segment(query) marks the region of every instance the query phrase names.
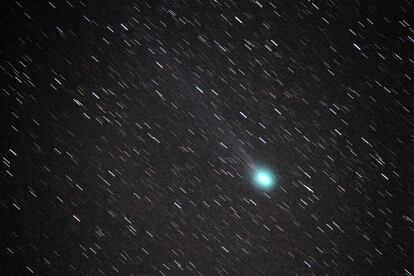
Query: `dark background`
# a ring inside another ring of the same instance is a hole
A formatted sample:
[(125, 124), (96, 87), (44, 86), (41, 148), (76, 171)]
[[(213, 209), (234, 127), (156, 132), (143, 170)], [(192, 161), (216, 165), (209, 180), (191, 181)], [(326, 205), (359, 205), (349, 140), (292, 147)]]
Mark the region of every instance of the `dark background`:
[[(1, 274), (8, 275), (279, 275), (409, 275), (414, 274), (413, 259), (414, 216), (412, 179), (413, 117), (413, 5), (411, 1), (147, 1), (2, 1), (0, 59), (1, 143), (0, 192), (1, 232), (0, 246)], [(265, 192), (254, 189), (241, 149), (256, 163), (265, 164), (277, 174), (278, 184), (274, 190)]]

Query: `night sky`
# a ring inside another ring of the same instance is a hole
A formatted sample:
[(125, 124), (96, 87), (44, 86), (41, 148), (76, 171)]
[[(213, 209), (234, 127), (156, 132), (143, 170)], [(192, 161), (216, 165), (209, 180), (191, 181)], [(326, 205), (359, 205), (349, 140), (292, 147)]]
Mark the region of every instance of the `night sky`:
[[(413, 116), (414, 40), (413, 1), (203, 0), (140, 0), (130, 1), (88, 0), (18, 1), (2, 1), (0, 25), (0, 101), (1, 105), (0, 234), (0, 275), (410, 275), (414, 274), (414, 197), (413, 176), (414, 120)], [(267, 185), (261, 188), (258, 178)]]

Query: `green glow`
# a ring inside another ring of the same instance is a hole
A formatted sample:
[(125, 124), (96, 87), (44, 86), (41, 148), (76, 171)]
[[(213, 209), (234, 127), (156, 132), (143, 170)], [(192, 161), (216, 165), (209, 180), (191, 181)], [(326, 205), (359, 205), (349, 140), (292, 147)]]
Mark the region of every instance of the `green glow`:
[(275, 178), (273, 174), (269, 171), (264, 169), (259, 169), (255, 171), (254, 177), (254, 181), (257, 186), (262, 189), (269, 189), (273, 187), (275, 182)]

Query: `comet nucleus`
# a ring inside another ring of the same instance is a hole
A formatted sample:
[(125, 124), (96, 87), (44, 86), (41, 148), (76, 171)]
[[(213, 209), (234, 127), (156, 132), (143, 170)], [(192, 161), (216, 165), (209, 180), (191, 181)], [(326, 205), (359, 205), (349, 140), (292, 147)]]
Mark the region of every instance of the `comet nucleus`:
[(254, 174), (253, 179), (255, 184), (259, 189), (263, 190), (267, 190), (271, 189), (275, 186), (276, 182), (276, 178), (274, 174), (269, 170), (261, 168), (254, 170)]

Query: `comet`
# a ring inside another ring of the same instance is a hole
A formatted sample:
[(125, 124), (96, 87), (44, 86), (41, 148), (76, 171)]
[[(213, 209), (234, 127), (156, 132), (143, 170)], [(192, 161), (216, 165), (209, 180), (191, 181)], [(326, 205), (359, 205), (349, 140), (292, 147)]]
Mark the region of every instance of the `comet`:
[(276, 175), (270, 170), (266, 168), (255, 168), (253, 174), (253, 180), (254, 184), (258, 189), (267, 191), (270, 190), (275, 187), (277, 182)]

